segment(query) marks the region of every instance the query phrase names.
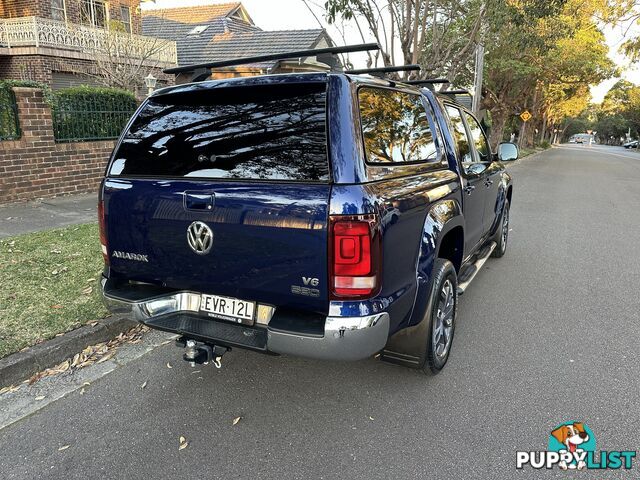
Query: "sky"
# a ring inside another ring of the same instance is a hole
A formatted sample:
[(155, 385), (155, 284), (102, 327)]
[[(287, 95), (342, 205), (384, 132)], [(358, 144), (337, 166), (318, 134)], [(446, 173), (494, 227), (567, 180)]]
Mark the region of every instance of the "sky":
[[(256, 25), (265, 30), (307, 29), (324, 27), (337, 45), (363, 43), (360, 35), (354, 28), (346, 31), (344, 39), (338, 29), (333, 26), (327, 26), (326, 22), (323, 17), (323, 8), (324, 0), (307, 0), (307, 4), (312, 9), (313, 14), (302, 0), (241, 0), (246, 9)], [(629, 30), (629, 25), (622, 25), (615, 28), (605, 29), (605, 37), (610, 49), (609, 56), (619, 67), (622, 71), (621, 77), (636, 84), (640, 84), (640, 64), (631, 69), (628, 61), (617, 51), (625, 39), (624, 34), (640, 34), (640, 27), (633, 25)], [(143, 8), (177, 7), (218, 3), (227, 3), (223, 1), (201, 0), (156, 0), (155, 4), (147, 3)], [(599, 85), (590, 87), (594, 103), (600, 103), (607, 92), (619, 78), (613, 78), (603, 82)], [(365, 67), (366, 56), (362, 54), (356, 54), (349, 57), (356, 68)], [(373, 38), (366, 38), (368, 42)]]

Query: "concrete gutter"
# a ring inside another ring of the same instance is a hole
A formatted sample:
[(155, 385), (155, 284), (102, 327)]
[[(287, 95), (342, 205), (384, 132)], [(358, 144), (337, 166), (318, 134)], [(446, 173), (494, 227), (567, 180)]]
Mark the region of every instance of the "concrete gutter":
[(112, 316), (99, 321), (95, 326), (87, 325), (71, 331), (42, 343), (0, 359), (0, 387), (17, 384), (38, 372), (54, 366), (82, 351), (87, 346), (110, 340), (136, 326), (136, 322), (120, 316)]

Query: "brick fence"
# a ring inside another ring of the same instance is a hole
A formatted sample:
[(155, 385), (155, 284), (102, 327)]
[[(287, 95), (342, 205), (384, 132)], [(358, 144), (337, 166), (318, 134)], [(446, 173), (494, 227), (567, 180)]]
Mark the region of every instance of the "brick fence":
[(0, 204), (77, 193), (96, 192), (110, 154), (114, 146), (114, 140), (70, 143), (56, 143), (54, 139), (51, 108), (45, 103), (41, 89), (17, 87), (14, 90), (18, 107), (18, 112), (22, 137), (18, 140), (0, 141)]

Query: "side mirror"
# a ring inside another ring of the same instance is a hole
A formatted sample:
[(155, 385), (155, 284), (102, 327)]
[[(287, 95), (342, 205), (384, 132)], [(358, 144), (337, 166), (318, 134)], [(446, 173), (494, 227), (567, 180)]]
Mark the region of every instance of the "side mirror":
[(497, 154), (499, 161), (513, 161), (518, 159), (519, 155), (518, 147), (513, 143), (508, 142), (504, 142), (499, 144)]

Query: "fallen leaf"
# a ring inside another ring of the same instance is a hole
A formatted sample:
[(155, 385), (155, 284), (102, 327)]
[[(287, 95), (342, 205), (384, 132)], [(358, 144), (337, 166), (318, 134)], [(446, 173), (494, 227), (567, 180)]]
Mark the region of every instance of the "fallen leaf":
[(82, 293), (86, 295), (88, 295), (92, 293), (93, 292), (93, 288), (92, 286), (88, 286), (82, 290)]
[(45, 399), (45, 396), (37, 396), (36, 395), (35, 400), (39, 401)]
[(71, 446), (70, 445), (66, 445), (61, 447), (58, 449), (58, 451), (62, 451), (67, 449)]
[(240, 416), (234, 419), (232, 424), (234, 425), (234, 426), (238, 424), (242, 417)]
[(97, 325), (100, 322), (96, 321), (89, 321), (91, 322), (87, 322), (87, 325), (93, 326), (92, 327)]
[(370, 416), (369, 417), (369, 418), (372, 422), (374, 419), (374, 418)]
[(91, 385), (90, 382), (83, 382), (83, 386), (87, 386)]
[(201, 372), (201, 370), (195, 370), (197, 371), (192, 371), (191, 374), (196, 374)]
[(84, 395), (85, 391), (85, 390), (86, 389), (82, 388), (79, 393), (81, 394), (79, 395)]
[(57, 254), (61, 254), (61, 250), (55, 249), (54, 249), (50, 251), (50, 253)]
[(143, 389), (147, 386), (147, 381), (145, 381), (141, 386), (140, 388)]
[(16, 391), (20, 388), (20, 386), (10, 385), (12, 386), (7, 386), (0, 389), (0, 395), (6, 393), (12, 393)]
[(92, 282), (96, 280), (95, 278), (90, 278), (86, 280), (87, 283)]
[(49, 308), (56, 309), (62, 309), (63, 307), (62, 305), (56, 304), (57, 305), (53, 305)]
[(181, 436), (180, 435), (179, 442), (179, 450), (182, 450), (186, 448), (189, 444), (185, 437)]
[(98, 364), (105, 362), (110, 359), (115, 355), (115, 352), (112, 352), (106, 355), (96, 362)]
[(168, 361), (166, 365), (169, 369), (173, 368), (171, 364), (170, 364)]

